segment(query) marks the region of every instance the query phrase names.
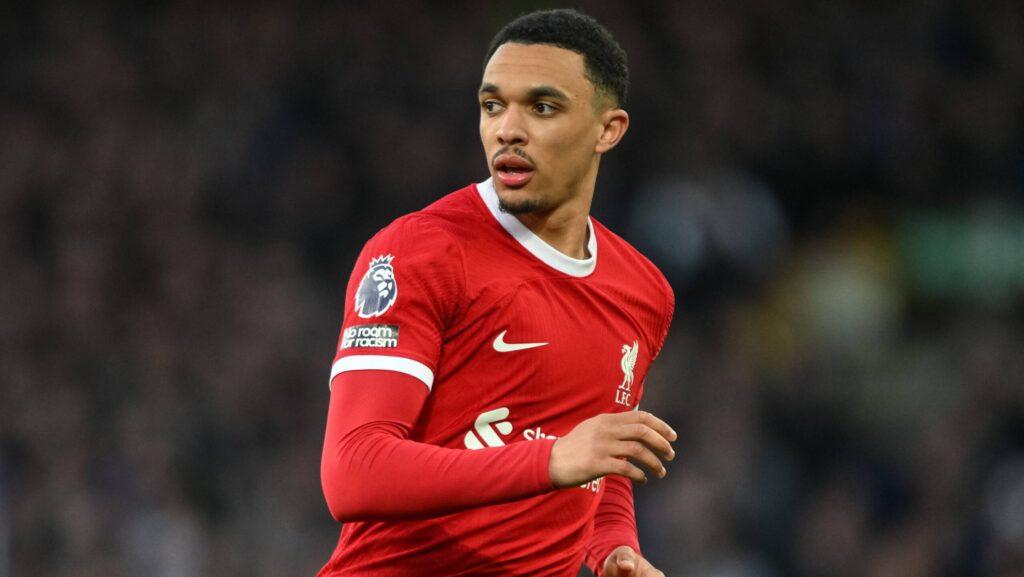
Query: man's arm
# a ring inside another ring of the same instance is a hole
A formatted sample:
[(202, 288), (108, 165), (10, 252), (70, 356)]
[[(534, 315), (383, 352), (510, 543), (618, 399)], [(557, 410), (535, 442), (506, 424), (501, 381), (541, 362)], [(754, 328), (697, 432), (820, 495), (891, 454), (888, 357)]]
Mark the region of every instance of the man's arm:
[(613, 551), (620, 546), (627, 545), (639, 554), (640, 549), (637, 534), (632, 487), (628, 479), (614, 474), (604, 478), (604, 493), (595, 513), (594, 531), (585, 556), (585, 563), (596, 576), (603, 577), (604, 562)]
[(553, 442), (548, 440), (514, 443), (504, 447), (469, 450), (450, 449), (409, 440), (408, 435), (418, 416), (428, 392), (422, 381), (404, 374), (390, 371), (367, 370), (341, 373), (333, 381), (321, 466), (322, 487), (331, 513), (339, 521), (360, 521), (438, 516), (476, 507), (506, 502), (554, 491), (548, 473), (549, 454)]
[(604, 478), (605, 492), (595, 514), (595, 526), (593, 535), (585, 556), (585, 563), (596, 577), (664, 577), (663, 573), (654, 568), (641, 554), (637, 536), (632, 489), (630, 481), (620, 476), (612, 475)]
[(665, 473), (658, 456), (670, 458), (669, 436), (676, 437), (669, 427), (648, 413), (636, 412), (600, 415), (582, 422), (567, 435), (557, 440), (543, 439), (478, 450), (449, 449), (409, 440), (408, 435), (419, 415), (428, 391), (419, 379), (393, 371), (363, 370), (340, 373), (333, 381), (321, 469), (322, 486), (332, 515), (339, 521), (359, 521), (437, 516), (542, 494), (558, 488), (573, 487), (614, 472), (644, 482), (646, 475), (626, 458), (636, 460), (660, 476)]

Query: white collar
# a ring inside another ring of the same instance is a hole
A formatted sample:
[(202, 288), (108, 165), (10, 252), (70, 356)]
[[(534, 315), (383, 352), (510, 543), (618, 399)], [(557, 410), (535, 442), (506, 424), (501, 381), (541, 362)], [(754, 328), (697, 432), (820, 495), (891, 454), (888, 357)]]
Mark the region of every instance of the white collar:
[(477, 190), (488, 209), (501, 226), (518, 242), (534, 256), (549, 266), (565, 274), (576, 277), (585, 277), (591, 274), (596, 267), (597, 249), (597, 241), (592, 222), (588, 216), (588, 250), (590, 257), (586, 259), (577, 259), (569, 257), (556, 249), (535, 234), (514, 216), (504, 212), (499, 207), (499, 201), (491, 178), (477, 184)]

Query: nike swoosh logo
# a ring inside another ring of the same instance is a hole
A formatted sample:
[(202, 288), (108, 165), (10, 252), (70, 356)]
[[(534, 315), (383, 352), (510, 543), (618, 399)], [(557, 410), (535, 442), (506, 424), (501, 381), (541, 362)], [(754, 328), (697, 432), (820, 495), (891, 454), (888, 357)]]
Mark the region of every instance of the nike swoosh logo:
[(546, 342), (540, 343), (506, 343), (504, 338), (508, 330), (501, 332), (495, 339), (493, 343), (494, 350), (498, 352), (510, 352), (522, 350), (544, 346), (550, 344)]

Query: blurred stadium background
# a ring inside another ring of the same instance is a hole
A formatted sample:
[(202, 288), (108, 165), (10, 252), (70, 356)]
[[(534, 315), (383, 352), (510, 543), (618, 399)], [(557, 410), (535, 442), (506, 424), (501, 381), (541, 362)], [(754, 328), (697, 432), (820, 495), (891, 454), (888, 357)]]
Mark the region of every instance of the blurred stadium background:
[[(7, 4), (0, 24), (0, 576), (311, 576), (327, 559), (338, 534), (321, 497), (318, 464), (328, 396), (326, 380), (342, 315), (344, 283), (361, 243), (390, 220), (487, 174), (476, 131), (475, 95), (485, 45), (502, 22), (547, 2), (202, 3), (197, 1), (84, 3), (69, 1)], [(724, 2), (581, 2), (577, 5), (604, 22), (629, 52), (633, 77), (630, 135), (603, 164), (595, 214), (656, 260), (671, 279), (679, 303), (673, 332), (648, 385), (644, 406), (670, 420), (682, 435), (669, 478), (636, 491), (645, 554), (670, 575), (701, 577), (1007, 577), (1024, 575), (1024, 4), (1014, 0), (862, 1), (731, 0)]]

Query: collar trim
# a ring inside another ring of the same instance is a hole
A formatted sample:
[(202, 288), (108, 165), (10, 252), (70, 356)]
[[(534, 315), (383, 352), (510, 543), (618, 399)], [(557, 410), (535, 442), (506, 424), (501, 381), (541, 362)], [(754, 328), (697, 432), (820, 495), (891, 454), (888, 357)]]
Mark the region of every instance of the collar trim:
[(574, 277), (586, 277), (593, 273), (596, 267), (597, 252), (598, 248), (592, 220), (588, 216), (588, 251), (591, 256), (586, 259), (577, 259), (567, 256), (550, 245), (534, 233), (514, 216), (500, 211), (498, 198), (491, 178), (475, 185), (482, 200), (498, 223), (521, 245), (534, 256), (552, 268)]

